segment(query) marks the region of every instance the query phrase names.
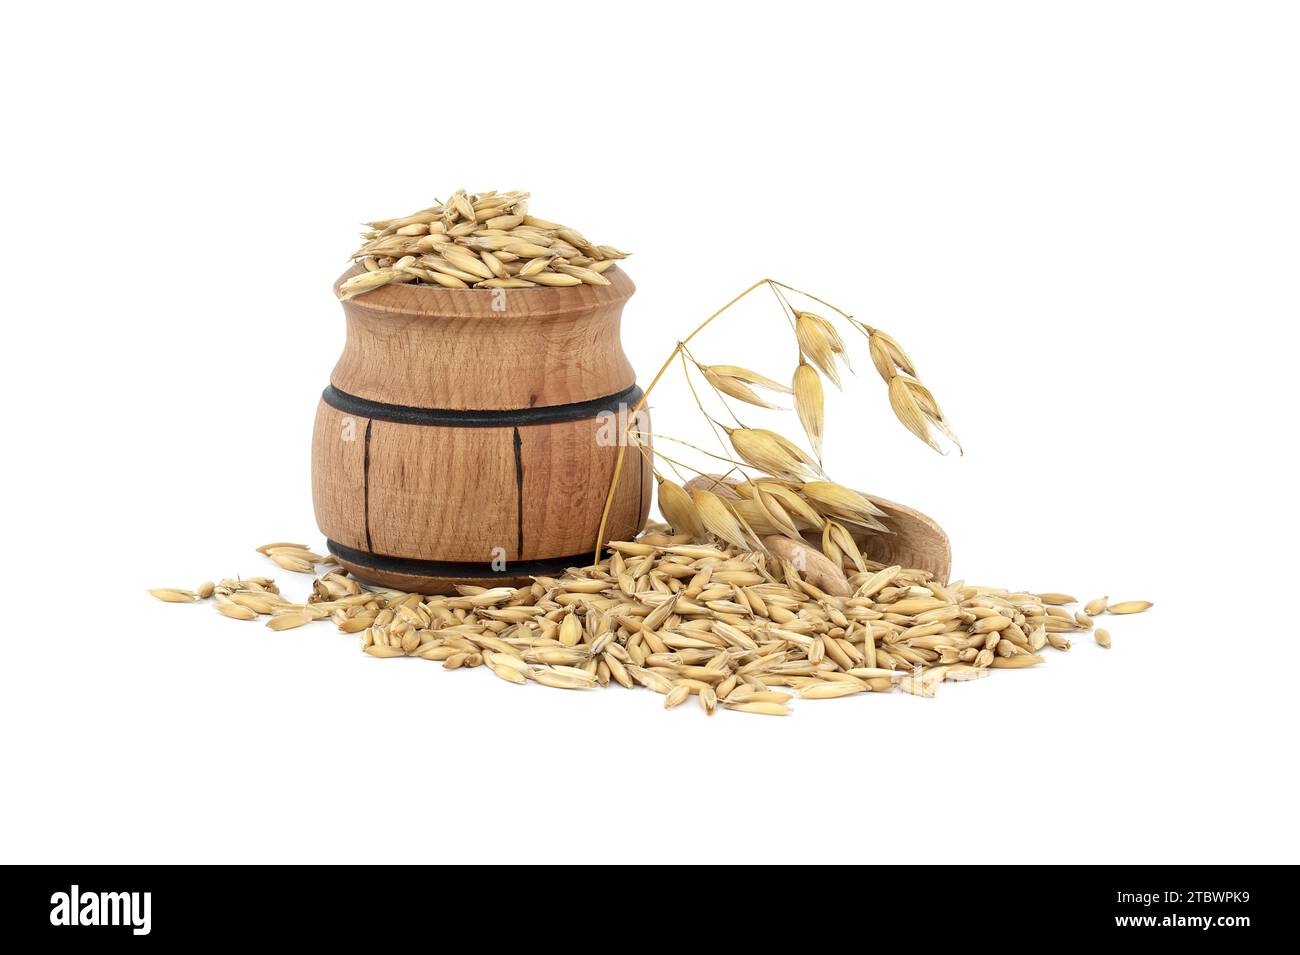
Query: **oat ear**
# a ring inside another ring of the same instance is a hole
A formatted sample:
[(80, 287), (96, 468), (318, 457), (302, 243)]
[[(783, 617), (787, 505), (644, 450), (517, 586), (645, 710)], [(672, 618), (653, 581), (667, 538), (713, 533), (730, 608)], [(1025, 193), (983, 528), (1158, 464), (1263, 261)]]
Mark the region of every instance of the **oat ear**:
[(902, 379), (912, 393), (921, 412), (932, 425), (943, 433), (958, 449), (960, 453), (964, 454), (960, 440), (949, 424), (933, 395), (926, 386), (914, 379)]
[(899, 369), (911, 377), (917, 377), (913, 364), (905, 352), (892, 337), (878, 329), (873, 328), (868, 332), (869, 348), (873, 363), (885, 381), (889, 381)]
[(705, 530), (722, 540), (744, 550), (748, 546), (743, 529), (734, 514), (718, 496), (707, 490), (697, 489), (690, 493)]
[(899, 421), (911, 432), (939, 453), (944, 453), (941, 447), (931, 433), (926, 417), (922, 412), (913, 392), (908, 386), (907, 380), (896, 376), (889, 381), (888, 394), (891, 407)]
[(801, 361), (793, 376), (793, 388), (796, 411), (819, 463), (821, 462), (824, 424), (824, 394), (819, 373), (810, 365)]
[(847, 558), (860, 573), (866, 571), (866, 565), (864, 557), (848, 529), (838, 522), (828, 521), (823, 533), (823, 539), (824, 543), (828, 541), (841, 553), (843, 557)]
[(780, 499), (787, 511), (797, 517), (814, 530), (819, 530), (824, 526), (825, 518), (801, 494), (784, 484), (774, 481), (761, 481), (757, 484), (767, 493)]
[(743, 379), (724, 373), (718, 366), (696, 365), (710, 384), (719, 391), (744, 402), (764, 408), (775, 409), (780, 407), (763, 400)]
[(783, 384), (749, 369), (738, 366), (722, 365), (715, 365), (711, 367), (719, 373), (778, 393), (785, 394), (791, 393), (791, 389)]
[[(838, 335), (832, 336), (833, 330), (826, 321), (819, 316), (806, 312), (797, 312), (795, 326), (796, 340), (802, 353), (835, 384), (837, 388), (841, 386), (836, 361)], [(839, 351), (843, 352), (843, 343), (839, 341)]]
[(785, 480), (798, 481), (810, 477), (820, 469), (816, 462), (794, 444), (778, 434), (769, 430), (738, 427), (734, 429), (725, 429), (734, 450), (741, 460), (755, 468)]
[(884, 528), (874, 519), (885, 516), (884, 512), (874, 505), (861, 493), (830, 481), (805, 482), (799, 489), (801, 494), (820, 512), (830, 517), (880, 529)]
[(704, 527), (695, 504), (690, 495), (680, 486), (669, 480), (661, 478), (658, 484), (658, 501), (661, 513), (672, 527), (679, 532), (691, 534), (693, 539), (702, 539), (704, 535)]
[(801, 534), (790, 516), (776, 497), (767, 493), (761, 488), (756, 488), (751, 502), (760, 510), (778, 532), (793, 539), (803, 539)]

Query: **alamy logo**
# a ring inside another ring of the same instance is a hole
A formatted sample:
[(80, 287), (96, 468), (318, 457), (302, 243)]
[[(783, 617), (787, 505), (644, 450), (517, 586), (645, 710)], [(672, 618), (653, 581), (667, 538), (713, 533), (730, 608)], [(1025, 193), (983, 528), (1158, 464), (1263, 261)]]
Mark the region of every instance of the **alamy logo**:
[(74, 884), (69, 892), (55, 892), (50, 899), (52, 906), (50, 921), (54, 926), (130, 926), (134, 935), (148, 935), (151, 927), (151, 892), (80, 892), (79, 886)]

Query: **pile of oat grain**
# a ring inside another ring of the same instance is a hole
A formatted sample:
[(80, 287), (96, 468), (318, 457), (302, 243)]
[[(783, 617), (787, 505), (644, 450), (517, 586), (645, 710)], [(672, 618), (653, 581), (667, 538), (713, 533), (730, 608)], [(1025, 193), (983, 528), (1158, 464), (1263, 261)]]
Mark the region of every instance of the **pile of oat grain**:
[[(428, 596), (367, 588), (337, 569), (320, 574), (305, 605), (283, 599), (273, 579), (258, 577), (202, 584), (197, 590), (164, 589), (149, 591), (160, 600), (187, 603), (210, 599), (224, 616), (251, 621), (266, 616), (269, 629), (286, 630), (320, 620), (359, 637), (362, 651), (374, 657), (409, 657), (442, 662), (445, 669), (485, 667), (507, 682), (570, 689), (639, 685), (664, 695), (664, 707), (674, 707), (694, 696), (709, 715), (721, 708), (768, 715), (789, 715), (791, 698), (824, 699), (897, 689), (931, 698), (941, 682), (980, 678), (991, 670), (1023, 668), (1043, 663), (1043, 649), (1069, 650), (1068, 634), (1092, 629), (1095, 615), (1141, 613), (1150, 602), (1093, 600), (1081, 613), (1063, 609), (1076, 600), (1067, 594), (1036, 594), (936, 580), (927, 572), (869, 562), (866, 570), (850, 577), (851, 596), (830, 596), (804, 578), (789, 561), (731, 547), (702, 545), (658, 527), (631, 541), (611, 543), (612, 557), (521, 588), (461, 587), (458, 596)], [(258, 549), (284, 569), (308, 574), (334, 561), (300, 544), (276, 543)], [(1109, 648), (1109, 633), (1097, 629), (1096, 643)]]
[(344, 281), (340, 289), (341, 298), (348, 299), (393, 283), (417, 283), (455, 289), (479, 288), (512, 289), (546, 286), (609, 285), (602, 273), (629, 254), (613, 246), (592, 244), (578, 231), (561, 224), (537, 218), (528, 213), (528, 193), (491, 191), (471, 195), (460, 189), (446, 201), (407, 216), (369, 223), (364, 244), (352, 257), (365, 271)]

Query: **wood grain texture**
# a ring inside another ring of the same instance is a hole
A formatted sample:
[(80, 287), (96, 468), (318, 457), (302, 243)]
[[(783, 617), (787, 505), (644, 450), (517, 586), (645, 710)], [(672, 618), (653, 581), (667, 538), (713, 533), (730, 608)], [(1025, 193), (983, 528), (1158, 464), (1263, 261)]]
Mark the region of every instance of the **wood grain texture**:
[[(348, 344), (330, 382), (348, 401), (332, 392), (319, 404), (313, 442), (313, 493), (318, 526), (330, 541), (363, 553), (344, 563), (363, 581), (431, 593), (445, 592), (456, 583), (498, 583), (511, 579), (489, 571), (492, 561), (519, 562), (567, 559), (594, 547), (618, 449), (607, 438), (620, 430), (606, 415), (568, 406), (620, 394), (636, 384), (618, 337), (621, 307), (635, 288), (623, 272), (610, 270), (611, 286), (508, 290), (506, 312), (492, 311), (492, 291), (389, 286), (343, 304), (348, 318)], [(608, 539), (635, 537), (648, 516), (653, 482), (648, 462), (633, 449), (627, 455), (609, 518)], [(446, 575), (367, 566), (367, 555), (465, 565)], [(490, 421), (447, 415), (418, 418), (358, 402), (351, 397), (407, 408), (486, 413)], [(555, 408), (543, 424), (519, 415), (498, 426), (495, 421), (517, 410)], [(359, 406), (374, 417), (354, 413)]]
[[(503, 553), (506, 560), (532, 560), (576, 554), (593, 547), (618, 448), (597, 444), (598, 421), (586, 420), (514, 428), (445, 428), (374, 421), (370, 451), (369, 500), (370, 551), (381, 554), (444, 561), (490, 562)], [(643, 457), (630, 451), (610, 517), (610, 536), (619, 539), (639, 531), (648, 508), (650, 485)], [(340, 482), (343, 493), (351, 497), (354, 478)]]
[[(621, 308), (636, 288), (622, 268), (614, 267), (605, 273), (611, 285), (507, 290), (459, 290), (420, 285), (389, 285), (342, 303), (347, 320), (347, 340), (330, 380), (341, 391), (371, 400), (416, 407), (454, 409), (515, 409), (582, 402), (621, 392), (635, 384), (635, 374), (620, 345)], [(355, 267), (342, 275), (334, 288), (359, 271)], [(493, 310), (494, 302), (504, 305), (504, 311)]]
[(941, 582), (947, 583), (951, 572), (951, 551), (949, 538), (937, 522), (920, 511), (867, 493), (866, 497), (887, 514), (883, 522), (895, 532), (888, 534), (854, 533), (855, 539), (866, 558), (884, 563), (925, 570), (931, 573)]
[(364, 463), (366, 430), (371, 420), (342, 414), (321, 401), (318, 405), (312, 444), (312, 475), (313, 501), (317, 525), (328, 538), (357, 549), (367, 549)]

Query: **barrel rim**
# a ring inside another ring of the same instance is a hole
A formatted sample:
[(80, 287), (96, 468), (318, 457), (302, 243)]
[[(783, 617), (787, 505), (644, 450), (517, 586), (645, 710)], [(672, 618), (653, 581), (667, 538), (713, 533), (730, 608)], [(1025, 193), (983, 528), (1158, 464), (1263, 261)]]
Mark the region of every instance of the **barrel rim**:
[[(431, 285), (397, 284), (386, 285), (358, 297), (341, 301), (345, 308), (356, 308), (373, 313), (387, 313), (395, 316), (461, 320), (475, 318), (490, 321), (514, 320), (518, 321), (555, 315), (581, 313), (626, 300), (637, 290), (626, 270), (616, 265), (604, 274), (612, 281), (609, 286), (584, 285), (564, 287), (544, 287), (500, 290), (492, 289), (449, 289)], [(491, 292), (507, 291), (513, 296), (524, 294), (529, 300), (527, 310), (508, 317), (501, 314), (466, 314), (464, 310), (471, 302), (476, 306)], [(354, 265), (339, 276), (332, 287), (337, 299), (342, 282), (364, 271), (360, 265)]]

